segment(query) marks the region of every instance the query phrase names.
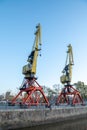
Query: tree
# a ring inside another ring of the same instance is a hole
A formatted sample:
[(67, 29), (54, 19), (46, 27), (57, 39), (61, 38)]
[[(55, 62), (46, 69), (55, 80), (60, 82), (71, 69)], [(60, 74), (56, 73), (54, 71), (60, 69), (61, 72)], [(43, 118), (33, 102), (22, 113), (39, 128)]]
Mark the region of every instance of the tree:
[(12, 100), (14, 96), (10, 94), (12, 93), (9, 91), (8, 90), (5, 94), (5, 100), (7, 101), (11, 101)]
[(54, 84), (52, 88), (45, 86), (43, 86), (43, 88), (44, 92), (48, 99), (51, 104), (55, 104), (56, 100), (56, 98), (57, 98), (59, 93), (61, 92), (62, 86), (58, 84)]
[(84, 98), (82, 99), (87, 99), (87, 85), (84, 84), (84, 82), (78, 81), (78, 82), (73, 85), (75, 85), (77, 90), (82, 94), (80, 95)]
[(0, 101), (4, 100), (4, 95), (2, 95), (4, 94), (0, 95)]
[(62, 85), (58, 84), (54, 84), (53, 87), (54, 93), (55, 91), (55, 96), (58, 96), (61, 91), (63, 87)]

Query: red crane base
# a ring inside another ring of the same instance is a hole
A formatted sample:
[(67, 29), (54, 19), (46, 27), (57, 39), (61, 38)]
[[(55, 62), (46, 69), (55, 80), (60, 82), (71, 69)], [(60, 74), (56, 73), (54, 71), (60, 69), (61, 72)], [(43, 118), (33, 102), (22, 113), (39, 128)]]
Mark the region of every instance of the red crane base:
[[(48, 100), (43, 91), (43, 89), (36, 81), (36, 79), (32, 79), (32, 80), (27, 79), (26, 85), (27, 84), (28, 84), (27, 88), (21, 88), (19, 93), (15, 96), (17, 97), (14, 97), (11, 103), (12, 104), (14, 105), (15, 104), (27, 105), (30, 106), (35, 105), (36, 106), (40, 104), (42, 105), (46, 105), (49, 106), (49, 104)], [(22, 94), (23, 96), (21, 99)]]
[(69, 106), (69, 104), (73, 105), (78, 104), (84, 105), (83, 100), (81, 96), (79, 91), (72, 87), (74, 86), (71, 85), (65, 85), (65, 86), (59, 95), (56, 103), (57, 105), (67, 103)]

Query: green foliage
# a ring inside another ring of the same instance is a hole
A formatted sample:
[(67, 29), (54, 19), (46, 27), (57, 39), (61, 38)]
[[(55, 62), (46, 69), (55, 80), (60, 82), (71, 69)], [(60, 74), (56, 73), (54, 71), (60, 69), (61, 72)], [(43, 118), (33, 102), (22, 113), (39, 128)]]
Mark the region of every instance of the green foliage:
[(4, 95), (2, 95), (4, 94), (0, 95), (0, 101), (4, 100)]
[(54, 96), (58, 96), (59, 92), (60, 92), (62, 87), (58, 84), (55, 84), (55, 86), (54, 84), (52, 88), (44, 86), (43, 87), (44, 93), (45, 91), (46, 96), (50, 97)]
[(46, 96), (50, 97), (56, 94), (56, 92), (52, 89), (49, 87), (43, 86), (44, 91), (46, 95)]
[(87, 99), (87, 85), (84, 84), (84, 82), (79, 81), (73, 85), (77, 86), (76, 87), (76, 88), (81, 94), (83, 98), (83, 99)]

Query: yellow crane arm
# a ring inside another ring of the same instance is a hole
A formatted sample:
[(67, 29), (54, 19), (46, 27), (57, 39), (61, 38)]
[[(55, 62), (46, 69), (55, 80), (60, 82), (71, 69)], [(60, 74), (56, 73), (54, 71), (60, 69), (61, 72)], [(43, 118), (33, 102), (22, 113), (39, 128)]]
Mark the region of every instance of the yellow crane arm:
[(35, 74), (36, 74), (36, 69), (37, 63), (38, 51), (42, 50), (39, 48), (39, 44), (41, 47), (41, 28), (40, 24), (37, 26), (36, 27), (37, 29), (35, 33), (36, 37), (35, 36), (35, 41), (33, 51), (34, 49), (34, 55), (32, 67), (31, 72)]
[(72, 65), (74, 65), (73, 54), (72, 47), (70, 43), (68, 46), (68, 51), (67, 52), (69, 59), (69, 78), (71, 82), (72, 76)]

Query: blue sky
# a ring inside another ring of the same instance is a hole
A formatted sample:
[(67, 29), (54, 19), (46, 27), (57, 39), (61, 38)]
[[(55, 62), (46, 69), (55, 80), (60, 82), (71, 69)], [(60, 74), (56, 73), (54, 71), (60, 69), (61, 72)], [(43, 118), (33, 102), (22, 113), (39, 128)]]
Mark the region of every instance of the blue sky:
[(87, 62), (86, 58), (87, 54), (87, 0), (0, 0), (0, 93), (3, 93), (9, 90), (10, 90), (14, 93), (15, 93), (19, 90), (17, 88), (21, 85), (24, 75), (22, 75), (22, 68), (27, 62), (27, 58), (29, 54), (31, 51), (34, 39), (35, 26), (39, 23), (41, 23), (42, 29), (42, 56), (38, 58), (37, 69), (37, 73), (38, 81), (40, 85), (45, 85), (51, 87), (55, 84), (60, 84), (60, 77), (62, 73), (61, 72), (64, 67), (65, 63), (67, 47), (68, 44), (71, 43), (73, 48), (75, 66), (74, 64), (73, 68), (73, 72), (72, 83), (79, 81), (83, 81), (83, 82), (87, 83)]

